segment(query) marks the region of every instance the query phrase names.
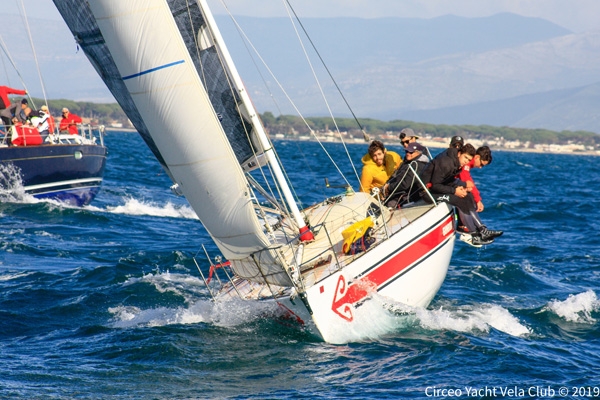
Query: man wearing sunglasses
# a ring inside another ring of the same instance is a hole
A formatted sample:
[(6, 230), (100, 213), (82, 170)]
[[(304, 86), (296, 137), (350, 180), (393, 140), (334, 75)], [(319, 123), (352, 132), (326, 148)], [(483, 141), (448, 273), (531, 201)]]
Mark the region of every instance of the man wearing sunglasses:
[[(407, 149), (408, 145), (412, 143), (416, 143), (416, 140), (420, 138), (417, 136), (412, 128), (405, 128), (400, 131), (399, 138), (405, 150)], [(433, 158), (427, 147), (419, 145), (422, 150), (423, 154), (431, 159)]]
[(410, 128), (403, 128), (399, 134), (399, 138), (402, 144), (405, 148), (410, 143), (416, 142), (416, 141), (419, 137), (415, 135), (414, 130)]
[(73, 135), (79, 135), (78, 125), (82, 123), (82, 119), (78, 115), (71, 113), (68, 108), (62, 108), (62, 119), (59, 126), (59, 131), (62, 133), (67, 133)]

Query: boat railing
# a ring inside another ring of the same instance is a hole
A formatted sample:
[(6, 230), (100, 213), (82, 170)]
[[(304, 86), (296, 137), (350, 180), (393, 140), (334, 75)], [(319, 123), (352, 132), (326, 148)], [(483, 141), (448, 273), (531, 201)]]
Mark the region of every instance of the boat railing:
[(222, 262), (221, 256), (216, 256), (213, 261), (209, 255), (203, 244), (202, 249), (210, 264), (208, 274), (208, 276), (206, 276), (199, 264), (197, 258), (200, 253), (200, 251), (192, 258), (198, 270), (204, 284), (213, 300), (216, 298), (216, 294), (227, 284), (231, 285), (233, 290), (238, 291), (233, 281), (231, 273), (226, 269), (230, 266), (229, 262)]
[(0, 136), (1, 134), (0, 142), (0, 146), (4, 147), (8, 146), (8, 141), (9, 135), (8, 130), (6, 126), (0, 124)]
[(55, 144), (99, 144), (104, 147), (104, 139), (105, 125), (80, 124), (78, 127), (78, 135), (75, 135), (67, 133), (60, 133), (53, 139)]
[[(50, 135), (44, 144), (99, 144), (104, 147), (104, 141), (105, 125), (82, 124), (78, 126), (78, 134), (60, 133), (55, 133)], [(0, 125), (0, 133), (2, 136), (0, 139), (0, 146), (5, 147), (11, 145), (11, 138), (12, 134), (9, 126)], [(19, 147), (23, 147), (27, 146), (26, 142)], [(37, 143), (35, 146), (39, 146)]]

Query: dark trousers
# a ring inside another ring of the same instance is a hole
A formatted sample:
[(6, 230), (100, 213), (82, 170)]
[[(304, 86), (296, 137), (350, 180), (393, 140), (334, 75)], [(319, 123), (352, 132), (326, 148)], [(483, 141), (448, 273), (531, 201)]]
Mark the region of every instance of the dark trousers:
[[(431, 193), (432, 197), (438, 202), (446, 202), (456, 207), (464, 213), (468, 214), (469, 213), (476, 210), (476, 205), (473, 197), (471, 193), (468, 193), (466, 197), (459, 197), (453, 194), (447, 194)], [(422, 198), (429, 203), (431, 203), (431, 199), (426, 195)]]
[[(477, 210), (477, 206), (471, 193), (468, 193), (466, 197), (461, 198), (453, 194), (440, 194), (432, 193), (432, 197), (438, 202), (446, 202), (456, 207), (459, 218), (459, 225), (464, 225), (469, 232), (476, 232), (480, 227), (484, 227), (484, 225), (480, 219)], [(429, 196), (422, 196), (427, 202), (431, 203)]]

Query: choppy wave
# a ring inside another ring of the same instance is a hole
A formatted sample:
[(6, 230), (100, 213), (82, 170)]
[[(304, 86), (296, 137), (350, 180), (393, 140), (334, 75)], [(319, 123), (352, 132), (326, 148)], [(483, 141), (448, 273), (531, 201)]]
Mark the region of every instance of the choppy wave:
[(178, 205), (168, 201), (162, 204), (152, 201), (139, 200), (132, 197), (127, 197), (124, 204), (116, 206), (106, 206), (106, 208), (102, 208), (90, 205), (84, 207), (86, 210), (94, 212), (106, 212), (114, 214), (135, 215), (146, 215), (154, 217), (184, 218), (189, 219), (197, 219), (199, 218), (189, 205)]
[(160, 293), (171, 292), (183, 297), (186, 301), (190, 302), (198, 295), (206, 292), (204, 283), (198, 278), (187, 274), (183, 274), (164, 272), (165, 273), (146, 274), (139, 278), (131, 277), (124, 283), (124, 286), (133, 285), (139, 283), (146, 283), (150, 284)]
[(209, 298), (204, 284), (200, 279), (184, 274), (167, 273), (147, 274), (140, 278), (130, 278), (122, 285), (150, 284), (160, 293), (171, 293), (181, 297), (186, 304), (178, 307), (160, 307), (144, 309), (136, 306), (123, 306), (111, 307), (107, 310), (114, 316), (110, 324), (114, 328), (124, 328), (148, 326), (163, 326), (175, 324), (192, 324), (204, 322), (223, 327), (233, 327), (250, 322), (268, 315), (274, 316), (280, 313), (276, 302), (253, 302), (236, 299), (214, 302)]
[(415, 324), (429, 330), (447, 330), (466, 333), (488, 333), (492, 328), (510, 335), (519, 337), (529, 335), (532, 331), (508, 310), (502, 306), (490, 304), (480, 304), (482, 305), (454, 307), (440, 307), (435, 309), (415, 308), (399, 305), (394, 306), (395, 312), (402, 314), (412, 314), (415, 318)]
[(32, 274), (32, 272), (20, 272), (16, 273), (10, 273), (0, 274), (0, 281), (9, 281), (26, 277)]
[(20, 173), (18, 168), (11, 164), (4, 164), (0, 163), (0, 202), (5, 203), (35, 203), (40, 201), (26, 193), (24, 189)]
[[(184, 218), (191, 219), (198, 219), (194, 211), (188, 205), (176, 205), (170, 202), (166, 202), (165, 204), (159, 204), (152, 202), (141, 201), (134, 198), (127, 198), (124, 205), (114, 206), (108, 206), (105, 211), (116, 214), (139, 215), (144, 215), (160, 217)], [(95, 208), (95, 210), (102, 211), (101, 209)], [(94, 207), (90, 207), (90, 209), (94, 209)]]
[(575, 295), (571, 295), (566, 299), (562, 301), (556, 300), (549, 302), (546, 308), (560, 317), (570, 322), (591, 324), (596, 322), (596, 320), (592, 315), (592, 313), (600, 311), (600, 303), (594, 291), (588, 289), (588, 291)]

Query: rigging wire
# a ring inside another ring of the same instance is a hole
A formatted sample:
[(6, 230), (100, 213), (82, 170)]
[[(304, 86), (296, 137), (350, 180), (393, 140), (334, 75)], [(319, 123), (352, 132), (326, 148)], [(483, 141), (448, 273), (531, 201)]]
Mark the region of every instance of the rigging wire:
[(288, 0), (284, 0), (288, 5), (290, 10), (293, 12), (295, 17), (310, 43), (330, 77), (340, 95), (346, 104), (349, 110), (352, 114), (354, 119), (360, 128), (362, 133), (363, 133), (363, 137), (366, 142), (370, 141), (370, 138), (359, 121), (354, 112), (337, 83), (319, 52), (316, 47), (298, 16)]
[[(22, 15), (27, 32), (30, 44), (33, 54), (41, 86), (45, 104), (47, 104), (47, 97), (45, 88), (45, 84), (42, 76), (41, 71), (38, 60), (37, 55), (33, 41), (24, 3), (24, 0), (21, 0), (21, 7), (20, 11), (22, 10), (23, 14)], [(30, 97), (33, 106), (36, 108), (32, 98)]]
[[(271, 100), (279, 115), (283, 115), (279, 102), (277, 102), (269, 85), (262, 71), (256, 61), (251, 50), (248, 46), (248, 40), (241, 40), (253, 64), (255, 69), (268, 93)], [(239, 25), (226, 5), (221, 0), (221, 3), (228, 13), (230, 18), (234, 24), (240, 37), (244, 38), (244, 35)], [(302, 202), (290, 180), (286, 170), (282, 168), (284, 174), (289, 186), (294, 193), (294, 195), (298, 202), (302, 207)], [(297, 141), (295, 142), (299, 152), (302, 156), (304, 158), (306, 167), (312, 172), (312, 168), (310, 167), (310, 163)]]
[(324, 152), (342, 177), (348, 186), (351, 186), (343, 173), (337, 164), (333, 159), (331, 155), (325, 148), (323, 144), (306, 120), (279, 80), (277, 78), (274, 73), (263, 58), (252, 42), (245, 33), (226, 6), (223, 4), (223, 0), (221, 2), (227, 10), (229, 15), (244, 39), (251, 47), (253, 51), (274, 80), (286, 98), (287, 98), (291, 105), (302, 120)]
[[(226, 72), (225, 76), (226, 76), (228, 85), (233, 97), (237, 102), (237, 91), (231, 80), (230, 71), (225, 66), (226, 64), (222, 57), (221, 53), (217, 51), (217, 55), (221, 64)], [(272, 188), (262, 168), (259, 169), (267, 186), (268, 190), (273, 198), (277, 198), (274, 193)], [(244, 132), (249, 143), (253, 142), (247, 127), (248, 124), (243, 123)], [(202, 68), (203, 68), (200, 55), (200, 48), (196, 35), (194, 38), (199, 61)], [(281, 208), (280, 212), (285, 215), (291, 220), (293, 220), (292, 216), (287, 208)], [(236, 107), (239, 117), (243, 121), (248, 121), (244, 116), (240, 107)], [(279, 185), (275, 185), (280, 200), (282, 201), (284, 197)], [(190, 19), (190, 24), (193, 29), (193, 23), (189, 9), (189, 1), (186, 0), (186, 5)], [(211, 30), (209, 28), (208, 32), (213, 43), (217, 42)], [(257, 161), (258, 159), (254, 146), (250, 146), (254, 157)], [(274, 176), (274, 172), (272, 171), (271, 166), (267, 163), (271, 176)], [(269, 150), (269, 148), (263, 149), (263, 153)], [(269, 139), (270, 148), (273, 148), (272, 144)], [(222, 5), (227, 9), (226, 5), (221, 1)], [(248, 185), (249, 190), (253, 189)], [(266, 216), (263, 216), (266, 221)], [(273, 153), (277, 156), (276, 152)], [(204, 74), (204, 68), (202, 72)], [(284, 201), (283, 204), (287, 204)]]
[[(247, 36), (242, 28), (238, 23), (226, 4), (221, 0), (222, 5), (227, 12), (230, 18), (234, 24), (239, 35), (243, 38), (243, 42), (253, 62), (256, 66), (252, 52), (249, 51), (248, 46), (249, 44), (251, 46), (253, 51), (261, 61), (266, 68), (270, 74), (275, 80), (277, 83), (277, 80), (272, 72), (268, 67), (258, 51)], [(286, 171), (277, 152), (273, 150), (273, 152), (279, 163), (282, 171), (290, 189), (293, 193), (293, 195), (298, 203), (302, 203), (299, 198), (298, 194), (296, 193), (295, 188), (292, 184)], [(261, 172), (269, 190), (274, 198), (275, 197), (268, 181), (261, 168)], [(278, 185), (275, 185), (279, 194), (279, 198), (285, 203), (283, 200), (283, 196), (280, 189)], [(274, 146), (270, 138), (267, 134), (267, 139), (271, 148), (274, 150)], [(271, 98), (275, 101), (270, 90), (269, 89), (269, 93), (271, 93)], [(272, 176), (271, 166), (267, 164), (268, 167), (271, 172)], [(263, 78), (263, 82), (265, 82), (265, 86), (268, 88), (264, 79)], [(263, 149), (263, 153), (264, 152), (270, 149)], [(312, 131), (307, 123), (308, 128)], [(283, 88), (279, 85), (282, 90), (283, 92)], [(303, 119), (305, 123), (307, 122)], [(291, 216), (288, 214), (289, 218)]]
[(295, 11), (289, 2), (289, 0), (283, 0), (287, 12), (297, 36), (310, 68), (331, 117), (335, 126), (354, 172), (359, 182), (360, 180), (355, 166), (350, 155), (340, 131), (336, 120), (333, 114), (318, 78), (316, 74), (312, 63), (307, 53), (303, 42), (299, 35), (290, 13), (290, 9), (292, 11), (298, 23), (303, 30), (306, 37), (309, 41), (320, 60), (349, 109), (358, 125), (361, 129), (365, 141), (369, 141), (369, 137), (364, 130), (336, 82), (331, 73), (303, 25)]
[[(269, 192), (273, 198), (278, 198), (282, 205), (286, 203), (281, 188), (276, 179), (273, 179), (273, 185), (278, 193), (278, 197), (274, 193), (272, 186), (262, 168), (259, 168), (261, 174)], [(262, 148), (262, 152), (263, 154), (272, 149), (273, 153), (276, 157), (280, 165), (282, 171), (290, 189), (293, 193), (294, 189), (293, 186), (289, 184), (289, 179), (280, 161), (272, 143), (267, 134), (266, 136), (269, 144), (269, 148)], [(226, 4), (221, 0), (222, 5), (236, 25), (239, 33), (241, 29), (233, 17)], [(229, 74), (226, 74), (227, 80), (234, 98), (237, 98)], [(280, 211), (286, 215), (290, 220), (294, 220), (288, 208), (280, 208)], [(249, 143), (253, 143), (252, 139), (245, 123), (243, 125), (246, 136)], [(248, 120), (244, 116), (239, 106), (237, 109), (239, 116), (242, 121), (246, 122)], [(274, 178), (275, 174), (270, 163), (266, 163), (267, 167), (272, 178)], [(254, 146), (250, 146), (251, 149), (256, 160), (258, 159)], [(226, 65), (221, 58), (220, 52), (217, 52), (222, 65)], [(297, 199), (298, 197), (294, 191), (293, 195)], [(237, 89), (241, 89), (246, 90), (246, 87)], [(228, 71), (228, 67), (224, 69)], [(276, 204), (273, 205), (278, 208)]]
[(18, 76), (24, 89), (29, 93), (29, 90), (28, 90), (23, 78), (13, 59), (8, 51), (8, 49), (1, 35), (0, 36), (0, 48), (1, 46), (3, 52), (6, 57), (10, 62)]
[[(10, 79), (4, 56), (3, 55), (0, 59), (2, 60), (2, 64), (5, 76), (6, 76), (6, 81), (8, 86), (11, 86)], [(1, 36), (0, 39), (1, 41)]]

